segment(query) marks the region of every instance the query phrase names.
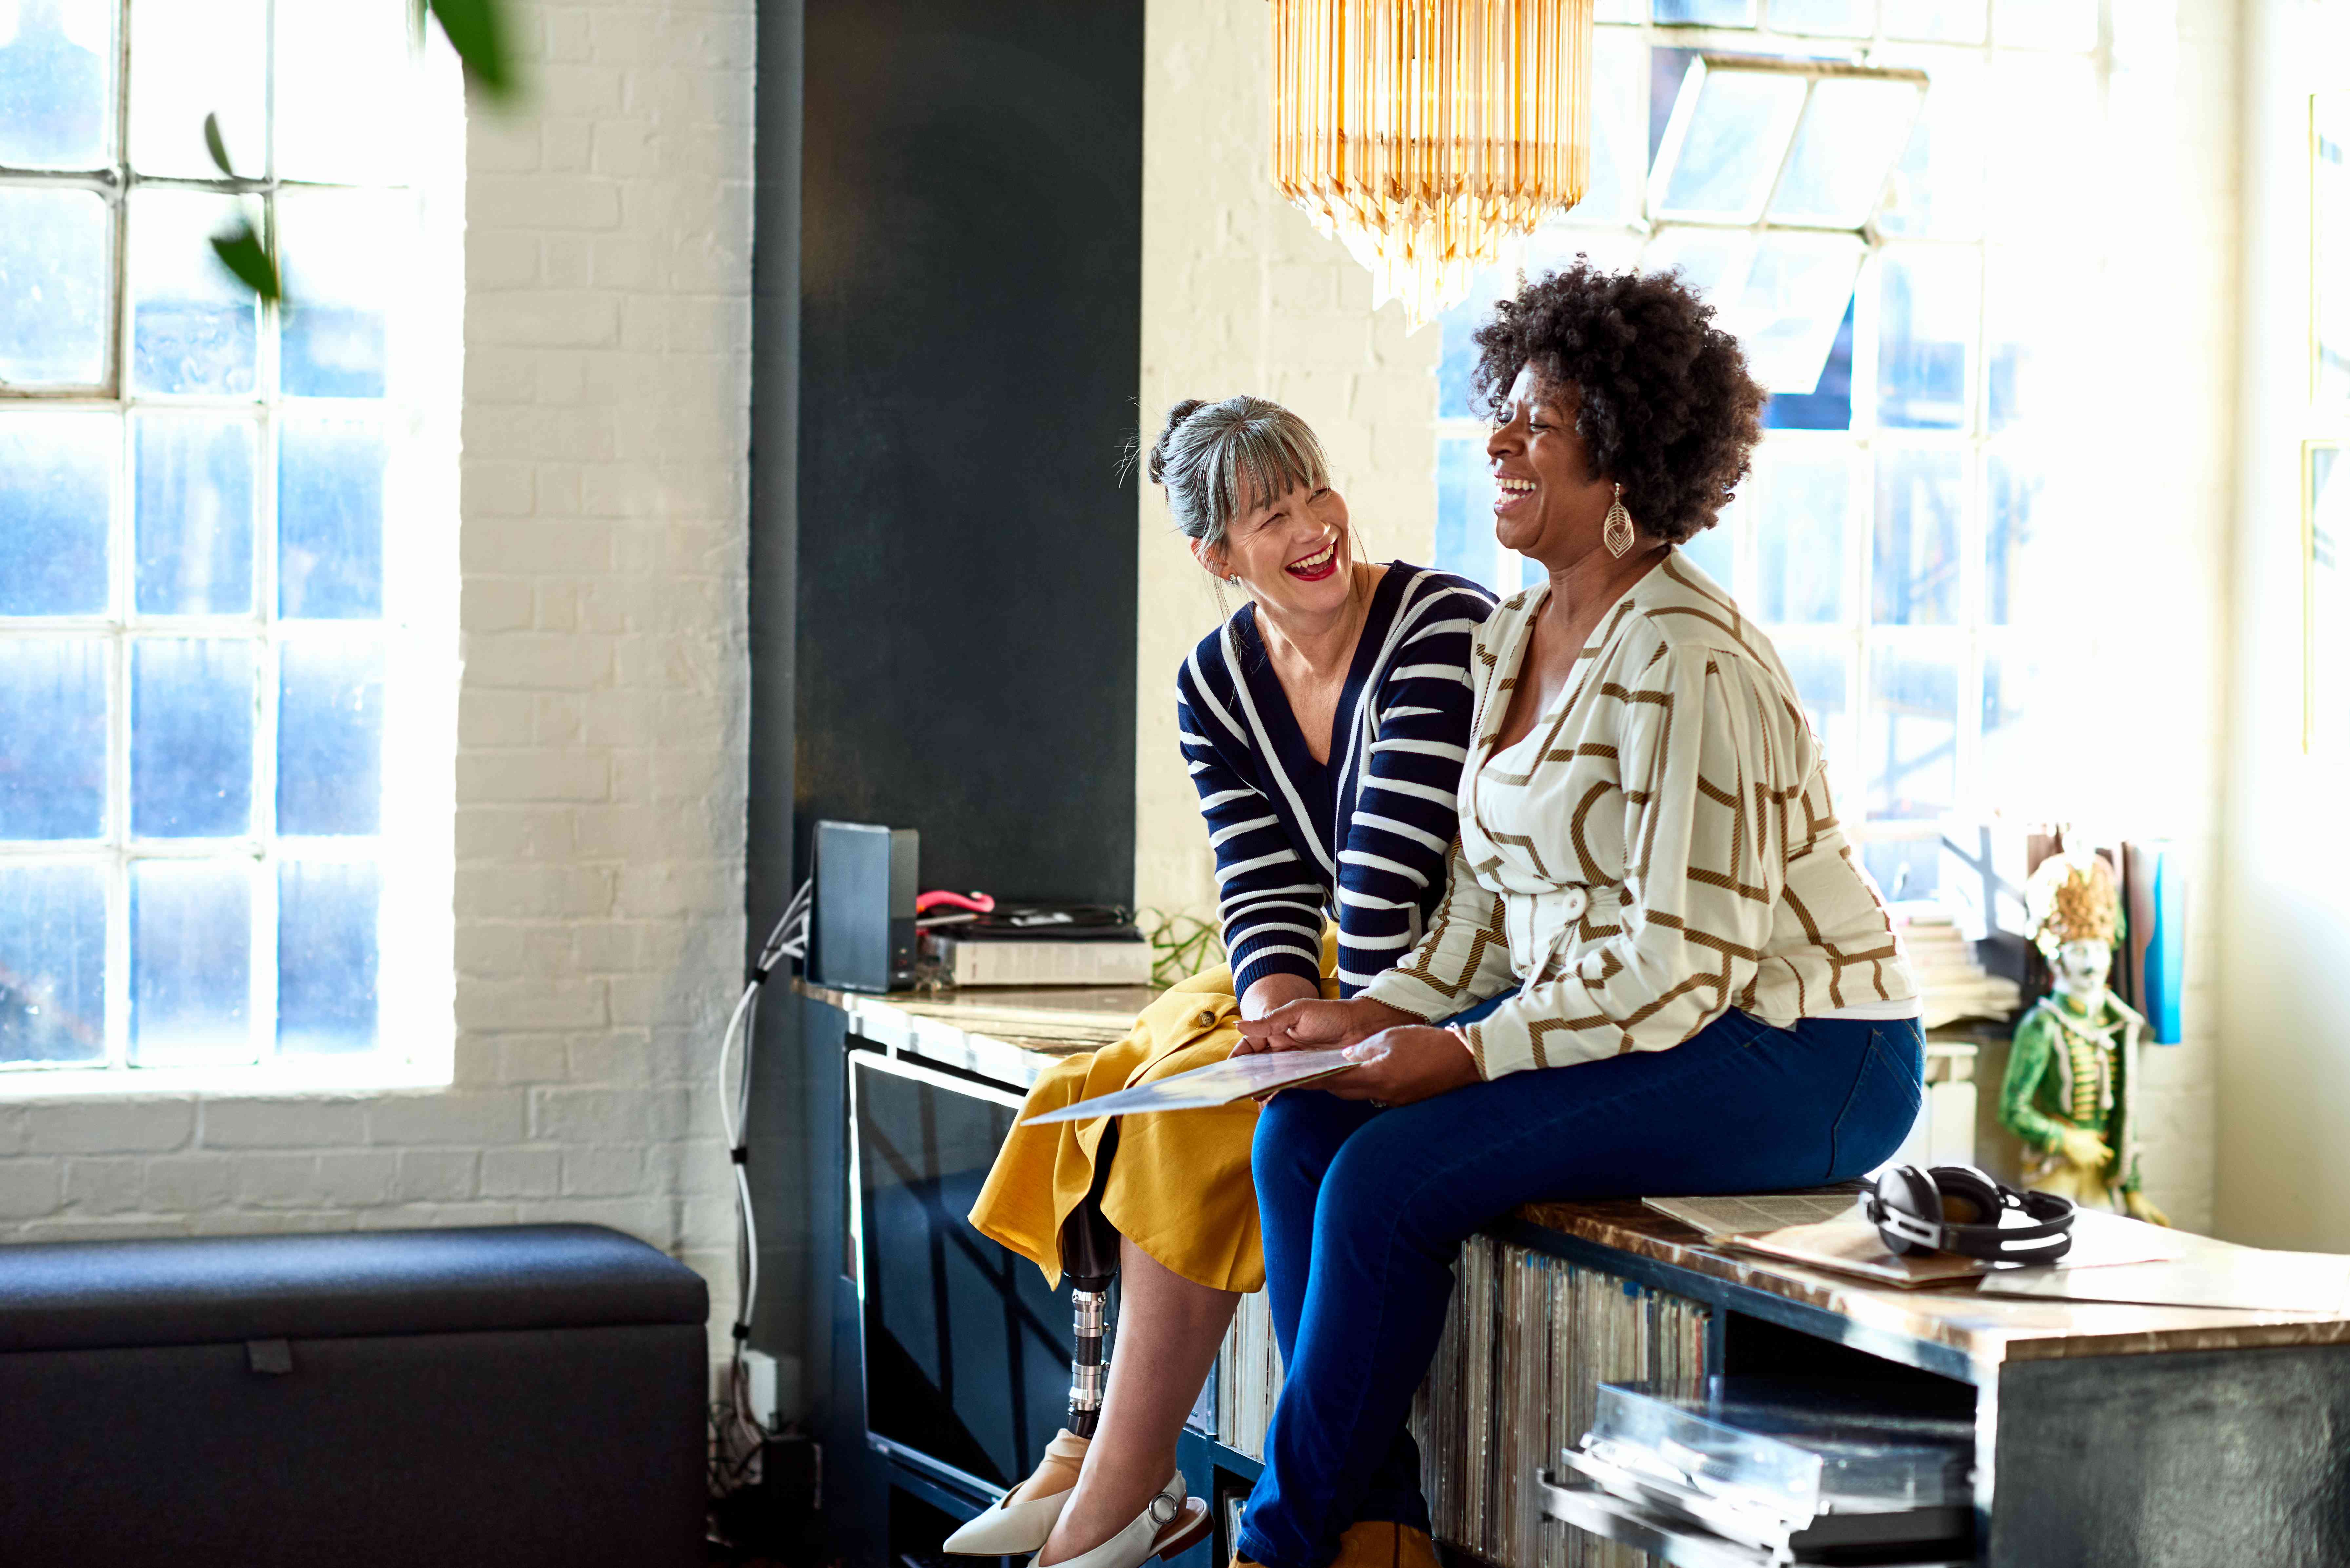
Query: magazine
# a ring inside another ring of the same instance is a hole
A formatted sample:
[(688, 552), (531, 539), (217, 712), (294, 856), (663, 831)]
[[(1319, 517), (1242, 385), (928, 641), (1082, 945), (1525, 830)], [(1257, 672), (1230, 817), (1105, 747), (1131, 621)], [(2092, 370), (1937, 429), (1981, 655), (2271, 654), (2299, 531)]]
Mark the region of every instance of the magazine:
[(1024, 1117), (1022, 1126), (1091, 1119), (1097, 1116), (1221, 1107), (1272, 1091), (1315, 1082), (1363, 1064), (1347, 1055), (1345, 1047), (1317, 1050), (1277, 1052), (1238, 1056), (1134, 1087), (1081, 1101), (1061, 1109)]

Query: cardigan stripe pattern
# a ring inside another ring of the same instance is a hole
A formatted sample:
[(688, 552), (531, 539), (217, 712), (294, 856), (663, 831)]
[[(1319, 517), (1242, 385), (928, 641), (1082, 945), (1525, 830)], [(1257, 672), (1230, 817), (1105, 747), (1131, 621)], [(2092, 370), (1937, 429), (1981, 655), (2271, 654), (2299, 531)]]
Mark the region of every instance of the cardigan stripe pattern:
[(1264, 976), (1286, 972), (1318, 981), (1324, 922), (1337, 921), (1339, 992), (1350, 996), (1412, 948), (1442, 892), (1471, 722), (1472, 636), (1493, 605), (1490, 595), (1464, 578), (1395, 562), (1378, 582), (1333, 721), (1329, 762), (1314, 761), (1260, 638), (1252, 604), (1199, 643), (1177, 673), (1180, 750), (1198, 790), (1217, 865), (1220, 910), (1236, 995)]
[(1484, 1076), (1678, 1045), (1733, 1006), (1777, 1027), (1843, 1009), (1914, 1000), (1917, 986), (1876, 888), (1854, 859), (1833, 809), (1821, 750), (1774, 649), (1720, 587), (1676, 551), (1605, 614), (1577, 661), (1560, 703), (1508, 749), (1494, 751), (1547, 584), (1505, 601), (1480, 634), (1474, 652), (1478, 703), (1447, 896), (1427, 934), (1403, 963), (1367, 987), (1373, 998), (1431, 1021), (1515, 989), (1517, 993), (1465, 1032)]

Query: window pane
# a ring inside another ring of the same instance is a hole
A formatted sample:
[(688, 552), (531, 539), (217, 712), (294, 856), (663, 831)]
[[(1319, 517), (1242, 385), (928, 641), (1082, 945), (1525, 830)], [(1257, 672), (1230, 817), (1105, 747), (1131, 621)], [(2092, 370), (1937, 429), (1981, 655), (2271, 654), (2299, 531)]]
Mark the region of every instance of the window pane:
[(1478, 355), (1471, 335), (1492, 318), (1495, 302), (1515, 294), (1514, 280), (1498, 268), (1479, 273), (1467, 297), (1437, 318), (1440, 344), (1439, 371), (1438, 414), (1439, 419), (1484, 419), (1483, 411), (1473, 405), (1472, 374)]
[(1873, 819), (1932, 819), (1946, 814), (1955, 802), (1959, 673), (1954, 659), (1908, 656), (1879, 649), (1873, 653), (1870, 698), (1866, 714), (1863, 750), (1867, 774), (1867, 814)]
[(1653, 0), (1653, 19), (1658, 23), (1728, 26), (1752, 26), (1753, 23), (1753, 0)]
[(2096, 0), (1996, 0), (1994, 11), (1995, 41), (1999, 46), (2079, 51), (2094, 50), (2098, 41), (2098, 10)]
[(254, 706), (254, 644), (240, 639), (142, 639), (134, 646), (130, 752), (131, 830), (135, 836), (154, 838), (232, 836), (245, 834), (251, 828)]
[(1785, 450), (1766, 446), (1757, 458), (1755, 557), (1757, 578), (1752, 613), (1766, 625), (1820, 625), (1844, 623), (1846, 545), (1851, 506), (1850, 460), (1845, 451)]
[(1751, 262), (1753, 241), (1750, 234), (1706, 228), (1667, 226), (1660, 229), (1642, 254), (1639, 265), (1642, 272), (1678, 272), (1685, 285), (1720, 309), (1731, 290), (1742, 288)]
[(213, 235), (229, 231), (245, 208), (236, 198), (165, 190), (145, 190), (135, 193), (129, 207), (134, 383), (139, 391), (151, 394), (249, 395), (255, 388), (259, 306), (254, 297), (225, 271), (209, 244)]
[(108, 693), (106, 642), (96, 638), (0, 639), (0, 839), (45, 840), (95, 838), (105, 832), (105, 810)]
[(277, 752), (277, 826), (279, 834), (299, 836), (369, 835), (378, 831), (380, 817), (383, 659), (380, 647), (293, 639), (282, 647)]
[(2045, 691), (2046, 671), (2030, 653), (2012, 651), (1987, 657), (1982, 672), (1981, 795), (1987, 800), (2044, 803), (2051, 801), (2052, 754), (2045, 725), (2034, 725), (2032, 706), (2036, 696)]
[(1682, 86), (1674, 118), (1687, 119), (1677, 154), (1669, 154), (1658, 171), (1663, 194), (1658, 215), (1695, 221), (1741, 223), (1756, 219), (1769, 195), (1804, 101), (1805, 84), (1801, 77), (1692, 66)]
[(1438, 510), (1433, 566), (1470, 578), (1492, 588), (1501, 589), (1494, 577), (1496, 552), (1492, 509), (1494, 494), (1482, 437), (1467, 436), (1440, 438), (1438, 446)]
[(1866, 36), (1876, 26), (1876, 0), (1773, 0), (1770, 19), (1773, 28), (1795, 33), (1847, 36)]
[(1884, 26), (1887, 37), (1960, 43), (1979, 43), (1984, 38), (1985, 0), (1883, 0)]
[(1764, 406), (1762, 421), (1765, 430), (1850, 431), (1852, 424), (1852, 394), (1857, 299), (1857, 294), (1847, 305), (1810, 394), (1772, 394)]
[(1638, 221), (1641, 214), (1648, 168), (1648, 47), (1638, 33), (1600, 31), (1594, 39), (1591, 173), (1584, 200), (1568, 214), (1568, 223), (1611, 227)]
[(1872, 555), (1872, 619), (1880, 626), (1945, 626), (1956, 624), (1959, 613), (1960, 528), (1966, 478), (1967, 456), (1959, 451), (1879, 451), (1877, 468), (1877, 512)]
[(117, 0), (22, 0), (0, 13), (0, 164), (18, 168), (93, 170), (108, 164), (113, 119), (110, 99)]
[(1932, 898), (1938, 891), (1940, 857), (1939, 838), (1869, 842), (1862, 846), (1863, 864), (1887, 900), (1916, 901)]
[(103, 614), (109, 604), (108, 541), (119, 425), (111, 415), (11, 413), (0, 414), (0, 616)]
[(2057, 600), (2069, 597), (2074, 576), (2050, 560), (2053, 531), (2042, 524), (2047, 479), (2043, 466), (2032, 453), (2010, 451), (1994, 453), (1987, 462), (1986, 570), (1984, 619), (1990, 625), (2033, 623), (2059, 626), (2067, 618)]
[(1826, 78), (1814, 85), (1772, 211), (1774, 221), (1857, 228), (1867, 219), (1884, 192), (1892, 163), (1918, 110), (1920, 88), (1912, 82)]
[(0, 1064), (89, 1062), (102, 1059), (105, 1048), (105, 974), (107, 919), (104, 872), (94, 866), (0, 865)]
[(1716, 523), (1679, 544), (1679, 553), (1728, 594), (1734, 596), (1736, 544), (1735, 525), (1732, 510), (1725, 510)]
[(1984, 70), (1979, 55), (1947, 49), (1885, 49), (1873, 57), (1882, 64), (1915, 66), (1928, 70), (1930, 83), (1922, 114), (1897, 169), (1877, 223), (1887, 234), (1964, 239), (1978, 236), (1982, 224), (1983, 122), (1991, 111), (1983, 99)]
[(288, 862), (279, 865), (277, 1031), (281, 1053), (340, 1053), (372, 1049), (377, 1044), (378, 919), (380, 875), (373, 864)]
[(143, 414), (135, 419), (136, 607), (144, 615), (216, 615), (249, 613), (253, 607), (253, 552), (257, 431), (249, 419)]
[(0, 384), (18, 388), (96, 387), (105, 379), (111, 267), (108, 208), (102, 197), (86, 191), (0, 187)]
[(1773, 232), (1765, 234), (1752, 248), (1751, 268), (1738, 295), (1728, 297), (1722, 324), (1739, 337), (1753, 375), (1772, 394), (1814, 395), (1853, 296), (1855, 281), (1864, 257), (1864, 244), (1857, 235)]
[(250, 1062), (255, 1056), (248, 1026), (251, 949), (251, 862), (145, 860), (134, 863), (130, 875), (131, 1061), (140, 1065), (211, 1064)]
[(217, 114), (225, 146), (239, 175), (258, 179), (266, 172), (263, 112), (266, 60), (265, 0), (138, 0), (132, 7), (132, 57), (142, 64), (159, 62), (165, 67), (140, 70), (131, 99), (130, 148), (133, 165), (142, 174), (198, 178), (216, 177), (216, 168), (205, 149), (203, 130), (207, 114)]
[(1794, 684), (1796, 695), (1815, 734), (1825, 747), (1832, 747), (1839, 739), (1848, 705), (1851, 654), (1839, 649), (1798, 646), (1781, 649), (1782, 660)]
[(369, 422), (296, 418), (281, 425), (278, 467), (279, 614), (287, 618), (370, 618), (381, 614), (383, 497), (386, 447), (379, 428)]
[(1978, 257), (1971, 250), (1899, 248), (1886, 251), (1881, 265), (1878, 419), (1883, 426), (1964, 430), (1970, 424), (1969, 363), (1981, 308)]
[(415, 229), (412, 204), (406, 195), (357, 192), (316, 192), (284, 193), (277, 203), (286, 299), (281, 331), (281, 389), (289, 396), (381, 398), (387, 385), (388, 310), (394, 280), (405, 273), (404, 240)]
[(1677, 271), (1685, 284), (1716, 308), (1719, 324), (1738, 337), (1755, 378), (1774, 396), (1811, 397), (1823, 389), (1823, 377), (1852, 301), (1855, 279), (1866, 252), (1859, 235), (1771, 231), (1759, 239), (1750, 232), (1669, 225), (1660, 227), (1640, 259), (1642, 271)]
[(406, 102), (410, 41), (406, 0), (276, 0), (276, 93), (274, 124), (276, 169), (278, 178), (345, 183), (387, 183), (398, 179), (400, 147), (414, 119)]
[(1991, 75), (1991, 92), (1999, 111), (1987, 117), (1989, 227), (1991, 233), (2045, 242), (2094, 232), (2108, 182), (2105, 179), (2098, 88), (2094, 61), (2085, 57), (2007, 52), (1999, 50)]
[(1989, 257), (1985, 309), (1985, 397), (1987, 427), (1995, 433), (2027, 424), (2072, 429), (2099, 391), (2092, 383), (2092, 333), (2096, 329), (2098, 281), (2095, 263), (2043, 251), (2022, 252), (1997, 247)]

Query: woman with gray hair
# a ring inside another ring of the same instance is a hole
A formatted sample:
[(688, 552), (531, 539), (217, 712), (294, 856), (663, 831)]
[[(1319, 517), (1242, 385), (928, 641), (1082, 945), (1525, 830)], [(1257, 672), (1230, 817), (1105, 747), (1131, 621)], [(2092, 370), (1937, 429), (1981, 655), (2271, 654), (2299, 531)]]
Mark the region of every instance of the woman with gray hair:
[[(1493, 600), (1472, 582), (1414, 566), (1361, 561), (1345, 502), (1331, 485), (1318, 439), (1296, 414), (1262, 399), (1176, 404), (1147, 462), (1200, 566), (1249, 600), (1198, 644), (1176, 673), (1180, 742), (1214, 848), (1227, 964), (1180, 982), (1151, 1005), (1120, 1044), (1059, 1063), (1031, 1089), (1023, 1116), (1222, 1060), (1240, 1041), (1240, 1024), (1302, 998), (1349, 998), (1412, 948), (1434, 911), (1455, 835), (1455, 792), (1469, 735), (1471, 640)], [(1266, 1283), (1249, 1153), (1258, 1110), (1253, 1104), (1191, 1115), (1014, 1127), (970, 1216), (976, 1229), (1038, 1264), (1057, 1286), (1065, 1228), (1097, 1210), (1114, 1232), (1123, 1282), (1117, 1352), (1091, 1433), (1061, 1432), (1029, 1479), (947, 1541), (947, 1550), (986, 1556), (1034, 1551), (1035, 1568), (1128, 1568), (1195, 1544), (1211, 1528), (1204, 1501), (1188, 1498), (1175, 1462), (1177, 1439), (1242, 1294)], [(1394, 1534), (1417, 1490), (1417, 1454), (1399, 1449), (1357, 1515), (1359, 1530)]]

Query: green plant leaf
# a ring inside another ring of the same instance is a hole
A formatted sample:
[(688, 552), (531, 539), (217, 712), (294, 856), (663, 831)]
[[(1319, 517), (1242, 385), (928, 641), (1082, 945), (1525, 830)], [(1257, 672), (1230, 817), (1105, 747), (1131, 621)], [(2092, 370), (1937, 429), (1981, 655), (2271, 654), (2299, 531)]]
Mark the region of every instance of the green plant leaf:
[(219, 125), (216, 113), (208, 113), (204, 119), (203, 131), (204, 142), (211, 157), (223, 174), (231, 179), (238, 178), (232, 165)]
[(238, 280), (263, 300), (276, 302), (282, 296), (276, 263), (249, 222), (241, 222), (234, 231), (212, 237), (211, 245), (223, 265)]
[(511, 47), (505, 0), (425, 0), (464, 67), (468, 77), (493, 100), (510, 100), (517, 95), (520, 85)]

